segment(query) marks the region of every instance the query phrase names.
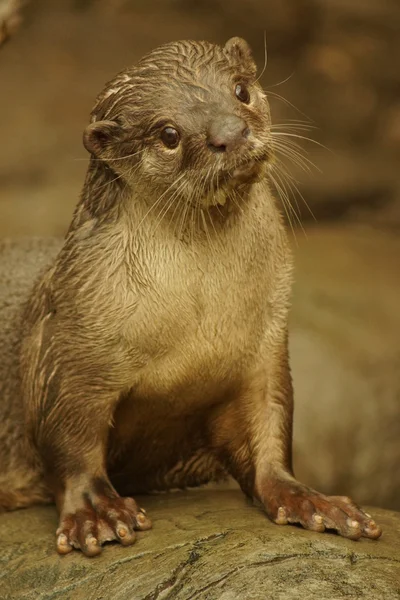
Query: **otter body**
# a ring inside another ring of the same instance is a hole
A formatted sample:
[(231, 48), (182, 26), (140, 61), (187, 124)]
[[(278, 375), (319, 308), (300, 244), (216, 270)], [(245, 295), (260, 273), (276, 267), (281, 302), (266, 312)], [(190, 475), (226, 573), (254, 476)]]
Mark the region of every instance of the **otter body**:
[[(74, 236), (74, 268), (58, 273), (52, 267), (41, 282), (27, 313), (34, 323), (25, 342), (27, 353), (43, 345), (43, 335), (51, 336), (55, 352), (60, 348), (60, 361), (64, 361), (69, 351), (74, 371), (81, 362), (93, 369), (94, 385), (105, 390), (110, 379), (121, 396), (115, 410), (108, 445), (108, 468), (111, 479), (132, 492), (145, 491), (188, 485), (188, 481), (198, 484), (220, 477), (226, 472), (212, 449), (210, 428), (222, 404), (227, 404), (237, 390), (244, 386), (249, 373), (261, 369), (268, 359), (269, 341), (280, 335), (286, 318), (290, 287), (291, 260), (282, 223), (274, 203), (263, 202), (269, 190), (263, 182), (256, 185), (251, 198), (238, 215), (231, 215), (229, 226), (213, 224), (220, 229), (211, 242), (204, 234), (197, 239), (178, 239), (164, 223), (153, 237), (154, 220), (150, 219), (131, 237), (132, 224), (123, 218), (81, 240), (79, 230)], [(136, 263), (142, 266), (139, 279), (136, 274), (127, 279), (125, 266)], [(194, 452), (198, 458), (192, 467), (175, 474), (176, 467), (193, 456)], [(34, 313), (44, 307), (47, 311), (43, 319), (52, 314), (43, 332), (43, 320)], [(143, 217), (143, 207), (139, 205), (132, 221), (138, 223)], [(272, 225), (268, 236), (264, 235), (263, 224), (266, 220)], [(52, 308), (61, 302), (64, 308), (63, 312)], [(246, 266), (245, 270), (238, 268), (238, 259)], [(76, 292), (80, 302), (76, 306)], [(97, 397), (92, 408), (96, 410)]]
[(380, 528), (347, 497), (326, 497), (296, 481), (292, 472), (291, 459), (293, 400), (289, 366), (287, 322), (291, 281), (291, 259), (280, 214), (269, 189), (267, 172), (273, 155), (269, 110), (265, 95), (256, 82), (256, 69), (246, 42), (235, 37), (223, 48), (204, 42), (173, 42), (153, 51), (136, 66), (117, 75), (98, 98), (83, 139), (91, 158), (82, 195), (60, 253), (36, 284), (23, 314), (18, 392), (5, 395), (25, 419), (20, 444), (30, 451), (25, 485), (0, 496), (6, 509), (54, 498), (61, 514), (56, 547), (61, 554), (79, 548), (90, 557), (100, 552), (103, 541), (134, 542), (134, 529), (148, 529), (152, 523), (131, 497), (132, 493), (197, 485), (232, 475), (246, 494), (262, 503), (268, 515), (277, 523), (297, 522), (318, 532), (331, 527), (348, 537), (380, 537)]
[[(210, 246), (208, 239), (193, 240), (189, 243), (173, 238), (162, 227), (156, 240), (145, 243), (153, 223), (144, 228), (134, 255), (146, 268), (140, 281), (114, 291), (112, 280), (105, 296), (113, 301), (103, 312), (117, 311), (119, 324), (114, 351), (118, 358), (116, 368), (127, 381), (123, 383), (131, 390), (116, 411), (110, 446), (111, 478), (113, 474), (112, 460), (128, 445), (123, 462), (118, 460), (118, 472), (124, 463), (128, 466), (130, 487), (136, 491), (188, 485), (188, 477), (195, 483), (202, 483), (221, 475), (223, 468), (213, 450), (211, 427), (221, 406), (229, 402), (234, 392), (245, 384), (248, 373), (262, 367), (263, 361), (268, 361), (268, 342), (274, 335), (273, 327), (285, 316), (288, 297), (290, 261), (285, 238), (275, 207), (261, 203), (267, 191), (262, 183), (246, 209), (248, 219), (233, 218), (229, 228), (221, 230)], [(107, 320), (101, 333), (109, 352), (111, 338), (116, 335), (115, 327)], [(273, 222), (276, 217), (275, 231), (269, 236), (263, 236), (260, 215)], [(194, 450), (199, 457), (191, 466), (176, 473), (176, 466), (193, 457)], [(236, 245), (241, 248), (240, 257), (247, 268), (244, 272), (231, 259), (233, 253), (238, 254)], [(97, 276), (107, 281), (107, 270), (113, 266), (105, 260), (103, 266), (99, 265)], [(282, 314), (274, 314), (276, 295), (280, 295)], [(121, 230), (121, 253), (126, 251)], [(261, 310), (249, 310), (252, 305), (261, 306)], [(260, 260), (260, 249), (267, 260)], [(272, 275), (265, 279), (266, 269)]]

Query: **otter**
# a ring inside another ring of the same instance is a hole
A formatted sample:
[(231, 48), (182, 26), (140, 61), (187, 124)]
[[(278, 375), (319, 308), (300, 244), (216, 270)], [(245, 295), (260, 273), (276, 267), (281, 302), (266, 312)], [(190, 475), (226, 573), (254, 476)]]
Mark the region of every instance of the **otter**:
[[(247, 496), (262, 505), (269, 518), (278, 524), (297, 523), (318, 533), (330, 528), (351, 539), (380, 537), (382, 529), (348, 497), (321, 494), (296, 480), (292, 466), (293, 394), (288, 353), (288, 321), (293, 265), (283, 219), (270, 187), (268, 173), (274, 154), (269, 105), (256, 76), (256, 66), (247, 42), (233, 37), (222, 47), (207, 42), (177, 41), (157, 48), (109, 82), (96, 101), (82, 141), (91, 156), (82, 193), (62, 246), (52, 245), (53, 260), (34, 285), (23, 311), (11, 324), (22, 331), (12, 353), (18, 355), (18, 376), (14, 362), (7, 366), (1, 399), (3, 419), (13, 423), (13, 433), (1, 431), (0, 448), (2, 463), (0, 506), (7, 510), (55, 500), (60, 516), (55, 545), (61, 555), (78, 548), (87, 556), (99, 555), (106, 541), (133, 544), (136, 530), (149, 530), (152, 521), (134, 499), (134, 494), (197, 486), (232, 476)], [(29, 261), (31, 254), (28, 246), (22, 250)], [(20, 295), (27, 293), (25, 280)]]

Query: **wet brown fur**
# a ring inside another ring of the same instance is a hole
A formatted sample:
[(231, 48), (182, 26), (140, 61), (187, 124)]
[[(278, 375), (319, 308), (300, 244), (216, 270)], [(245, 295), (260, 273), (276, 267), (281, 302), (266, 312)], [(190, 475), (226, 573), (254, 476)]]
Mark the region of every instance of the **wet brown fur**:
[[(203, 227), (187, 218), (187, 239), (180, 239), (166, 217), (152, 235), (155, 221), (161, 219), (157, 210), (144, 217), (153, 202), (179, 176), (182, 167), (178, 161), (160, 160), (157, 122), (184, 120), (176, 110), (166, 110), (165, 103), (174, 108), (174, 97), (185, 91), (189, 117), (183, 127), (192, 134), (181, 161), (188, 172), (187, 195), (193, 204), (192, 178), (214, 158), (204, 143), (199, 121), (207, 122), (221, 97), (221, 81), (230, 92), (235, 82), (254, 79), (255, 69), (228, 59), (222, 48), (209, 44), (184, 42), (169, 45), (144, 58), (134, 70), (127, 70), (110, 83), (98, 99), (90, 121), (105, 121), (112, 132), (112, 145), (106, 146), (101, 158), (138, 154), (130, 160), (103, 162), (92, 156), (83, 193), (63, 248), (55, 264), (37, 286), (27, 313), (24, 363), (26, 408), (36, 445), (52, 458), (48, 470), (63, 474), (77, 471), (96, 438), (108, 447), (109, 474), (117, 481), (128, 479), (119, 472), (128, 467), (130, 492), (203, 483), (225, 472), (220, 460), (225, 444), (235, 444), (225, 429), (220, 406), (241, 412), (236, 397), (251, 371), (261, 368), (271, 345), (279, 345), (285, 353), (285, 325), (289, 294), (291, 266), (283, 226), (265, 180), (257, 185), (241, 207), (231, 206), (229, 214), (206, 215), (214, 238), (209, 241)], [(264, 155), (269, 150), (269, 111), (262, 90), (255, 85), (258, 97), (251, 108), (243, 105), (230, 93), (226, 104), (248, 120), (258, 134)], [(234, 451), (246, 456), (253, 450), (241, 439)], [(157, 65), (156, 80), (165, 93), (154, 99), (155, 79), (150, 75)], [(198, 113), (190, 115), (189, 106), (199, 102)], [(76, 458), (70, 441), (78, 436)], [(92, 460), (100, 470), (102, 460), (96, 455)], [(239, 267), (240, 260), (248, 265), (245, 273)], [(265, 220), (269, 220), (269, 230), (265, 236)], [(94, 423), (103, 423), (101, 432)], [(132, 167), (137, 172), (130, 180)]]
[[(256, 70), (246, 42), (233, 38), (224, 48), (205, 42), (175, 42), (154, 50), (135, 67), (119, 74), (98, 97), (83, 141), (91, 154), (85, 185), (66, 238), (56, 259), (34, 288), (24, 314), (21, 360), (22, 392), (7, 398), (25, 418), (24, 443), (32, 448), (25, 505), (36, 499), (40, 488), (43, 502), (54, 496), (60, 509), (65, 533), (72, 527), (74, 511), (97, 508), (100, 496), (112, 503), (115, 493), (109, 481), (123, 494), (197, 485), (233, 474), (245, 493), (268, 504), (268, 489), (276, 489), (276, 480), (292, 481), (291, 448), (293, 403), (287, 344), (287, 326), (292, 264), (282, 220), (268, 184), (265, 168), (272, 155), (269, 108), (264, 94), (255, 80)], [(207, 142), (211, 124), (232, 114), (243, 120), (251, 132), (247, 143), (228, 153), (214, 153)], [(171, 123), (181, 131), (181, 145), (175, 150), (166, 149), (159, 137), (162, 127)], [(236, 82), (245, 82), (251, 91), (251, 104), (240, 103), (233, 92)], [(235, 182), (235, 172), (251, 160), (257, 176)], [(6, 509), (16, 508), (24, 487), (16, 483), (13, 501), (0, 501)], [(78, 531), (76, 545), (90, 553)]]

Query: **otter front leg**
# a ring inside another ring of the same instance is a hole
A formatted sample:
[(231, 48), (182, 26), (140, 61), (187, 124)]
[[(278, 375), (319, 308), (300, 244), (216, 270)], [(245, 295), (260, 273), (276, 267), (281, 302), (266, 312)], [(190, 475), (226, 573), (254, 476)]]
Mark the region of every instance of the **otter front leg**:
[[(37, 371), (35, 377), (36, 402), (29, 402), (34, 409), (30, 416), (35, 442), (43, 461), (49, 483), (54, 493), (60, 516), (59, 526), (56, 533), (58, 553), (65, 554), (76, 548), (82, 550), (88, 557), (100, 554), (103, 542), (116, 540), (125, 545), (133, 544), (135, 537), (134, 530), (144, 530), (151, 527), (150, 521), (132, 498), (121, 498), (111, 484), (106, 471), (106, 456), (108, 436), (114, 410), (119, 398), (118, 390), (109, 386), (110, 375), (106, 369), (91, 369), (86, 373), (79, 372), (79, 364), (74, 360), (74, 373), (59, 373), (67, 367), (51, 365)], [(89, 378), (92, 384), (86, 383)]]
[(307, 529), (320, 532), (330, 529), (336, 530), (342, 536), (353, 539), (363, 536), (375, 539), (381, 536), (381, 529), (368, 515), (349, 498), (340, 496), (326, 496), (306, 486), (295, 479), (291, 464), (293, 404), (293, 391), (288, 360), (287, 341), (270, 358), (270, 363), (267, 370), (254, 376), (243, 391), (218, 418), (214, 426), (215, 437), (223, 460), (231, 474), (237, 479), (245, 493), (261, 502), (271, 520), (278, 524), (298, 523)]

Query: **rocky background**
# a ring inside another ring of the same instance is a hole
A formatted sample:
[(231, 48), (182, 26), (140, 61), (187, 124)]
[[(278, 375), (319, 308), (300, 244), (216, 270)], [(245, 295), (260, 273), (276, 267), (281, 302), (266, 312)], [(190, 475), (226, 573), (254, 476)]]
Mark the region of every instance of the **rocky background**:
[[(317, 168), (310, 175), (302, 174), (300, 186), (319, 222), (329, 218), (350, 217), (393, 229), (400, 223), (398, 166), (400, 158), (400, 3), (395, 0), (230, 0), (70, 0), (36, 0), (23, 3), (21, 27), (0, 53), (0, 111), (3, 142), (0, 149), (0, 234), (63, 233), (79, 192), (85, 169), (86, 155), (81, 143), (81, 135), (94, 99), (106, 80), (158, 44), (181, 37), (203, 38), (222, 43), (230, 36), (239, 34), (250, 41), (261, 70), (264, 62), (264, 31), (267, 39), (268, 63), (261, 81), (270, 94), (275, 124), (290, 119), (308, 120), (317, 129), (304, 133), (328, 148), (300, 141)], [(311, 220), (311, 215), (302, 205), (302, 221)], [(297, 111), (287, 106), (276, 94), (296, 106)], [(11, 0), (0, 0), (0, 20), (2, 4), (9, 4)]]
[(242, 494), (227, 490), (214, 492), (197, 490), (189, 492), (141, 498), (153, 519), (154, 530), (138, 534), (137, 542), (131, 547), (108, 545), (99, 557), (88, 559), (78, 551), (61, 558), (55, 554), (53, 535), (57, 522), (56, 511), (50, 507), (38, 507), (5, 515), (0, 518), (0, 577), (2, 582), (0, 596), (2, 600), (318, 600), (398, 600), (400, 593), (400, 516), (396, 513), (376, 509), (374, 515), (387, 533), (378, 541), (366, 540), (355, 542), (335, 535), (310, 533), (292, 526), (280, 527), (269, 522), (259, 509), (245, 502)]
[[(22, 22), (6, 44), (0, 49), (0, 236), (61, 235), (65, 232), (82, 184), (88, 158), (80, 141), (94, 99), (106, 80), (158, 44), (177, 38), (202, 38), (221, 43), (234, 34), (250, 41), (261, 72), (264, 62), (264, 31), (267, 39), (268, 62), (261, 80), (270, 97), (274, 123), (283, 123), (291, 119), (304, 121), (313, 129), (297, 131), (299, 135), (311, 137), (314, 142), (296, 139), (315, 167), (308, 174), (295, 165), (290, 167), (312, 212), (308, 210), (300, 196), (293, 198), (293, 205), (299, 212), (302, 228), (295, 223), (293, 245), (297, 263), (291, 330), (292, 360), (296, 392), (295, 455), (296, 469), (303, 479), (329, 493), (350, 493), (360, 502), (400, 509), (400, 389), (398, 375), (400, 363), (400, 178), (400, 2), (396, 0), (168, 0), (35, 0), (22, 7)], [(0, 17), (7, 0), (0, 0)]]

